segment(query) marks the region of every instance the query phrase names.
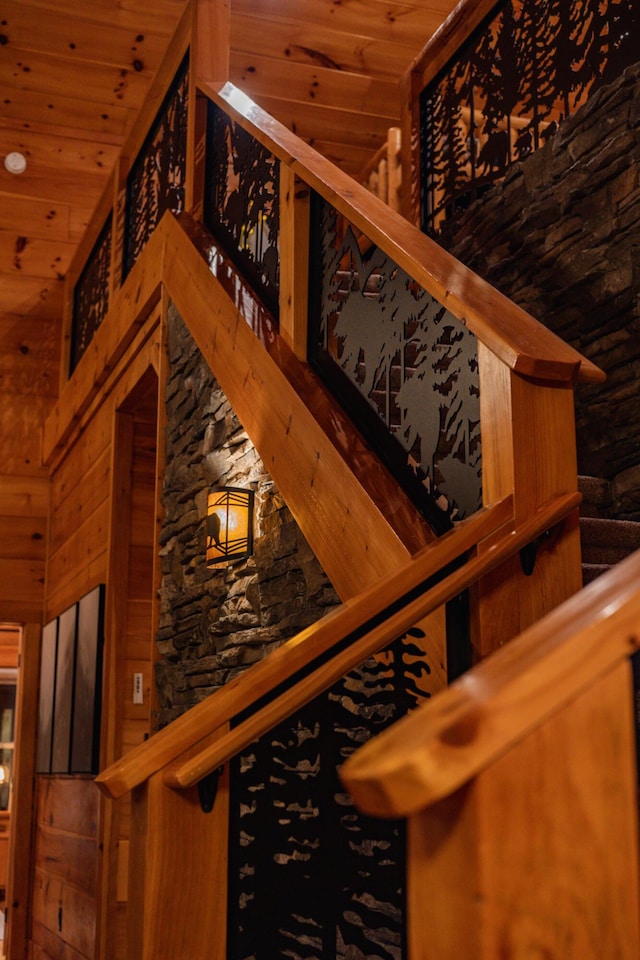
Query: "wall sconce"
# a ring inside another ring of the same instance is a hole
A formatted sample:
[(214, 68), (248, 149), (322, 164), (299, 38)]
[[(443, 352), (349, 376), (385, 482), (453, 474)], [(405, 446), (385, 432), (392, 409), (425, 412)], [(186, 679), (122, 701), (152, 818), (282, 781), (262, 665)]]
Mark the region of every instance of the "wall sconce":
[(253, 510), (254, 494), (252, 490), (232, 487), (216, 487), (209, 490), (206, 523), (206, 566), (211, 567), (220, 562), (242, 559), (251, 555), (253, 547)]

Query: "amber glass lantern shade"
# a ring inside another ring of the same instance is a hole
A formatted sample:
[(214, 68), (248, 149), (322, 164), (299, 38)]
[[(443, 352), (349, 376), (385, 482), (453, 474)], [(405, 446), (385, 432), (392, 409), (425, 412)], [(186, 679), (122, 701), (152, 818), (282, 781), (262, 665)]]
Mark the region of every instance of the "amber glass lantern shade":
[(219, 563), (242, 559), (250, 556), (253, 548), (253, 491), (244, 488), (228, 487), (216, 487), (209, 490), (206, 523), (206, 558), (207, 566), (212, 567)]

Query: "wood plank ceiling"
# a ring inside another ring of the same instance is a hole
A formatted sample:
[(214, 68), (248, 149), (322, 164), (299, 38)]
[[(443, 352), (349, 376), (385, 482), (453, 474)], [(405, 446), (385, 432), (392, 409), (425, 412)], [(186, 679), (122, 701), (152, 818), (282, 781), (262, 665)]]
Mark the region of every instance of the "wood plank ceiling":
[[(0, 392), (37, 394), (46, 409), (57, 392), (58, 321), (62, 307), (62, 279), (184, 7), (182, 0), (0, 0)], [(455, 5), (452, 0), (231, 0), (231, 79), (286, 124), (349, 172), (361, 169), (399, 117), (399, 79), (421, 47)], [(21, 176), (7, 172), (2, 161), (12, 151), (23, 153), (29, 165)]]

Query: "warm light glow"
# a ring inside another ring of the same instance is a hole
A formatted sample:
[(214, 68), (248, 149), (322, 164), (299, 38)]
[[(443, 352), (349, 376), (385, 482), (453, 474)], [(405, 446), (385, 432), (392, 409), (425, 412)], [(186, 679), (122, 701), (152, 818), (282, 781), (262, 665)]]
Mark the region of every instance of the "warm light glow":
[(245, 489), (229, 487), (212, 489), (208, 496), (206, 531), (207, 536), (206, 555), (207, 565), (211, 566), (219, 562), (235, 560), (248, 557), (252, 550), (252, 531), (253, 491)]

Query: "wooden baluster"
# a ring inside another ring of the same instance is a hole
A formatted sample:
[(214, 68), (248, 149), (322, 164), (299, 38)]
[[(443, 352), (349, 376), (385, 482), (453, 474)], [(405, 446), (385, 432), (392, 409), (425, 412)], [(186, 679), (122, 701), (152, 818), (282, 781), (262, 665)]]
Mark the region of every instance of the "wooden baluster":
[(399, 127), (391, 127), (388, 132), (387, 143), (387, 202), (393, 210), (400, 212), (401, 206), (402, 173), (401, 156), (401, 131)]
[(408, 910), (410, 960), (493, 960), (498, 957), (544, 956), (548, 960), (636, 960), (640, 954), (635, 749), (633, 738), (632, 696), (629, 661), (623, 661), (456, 793), (409, 819)]

